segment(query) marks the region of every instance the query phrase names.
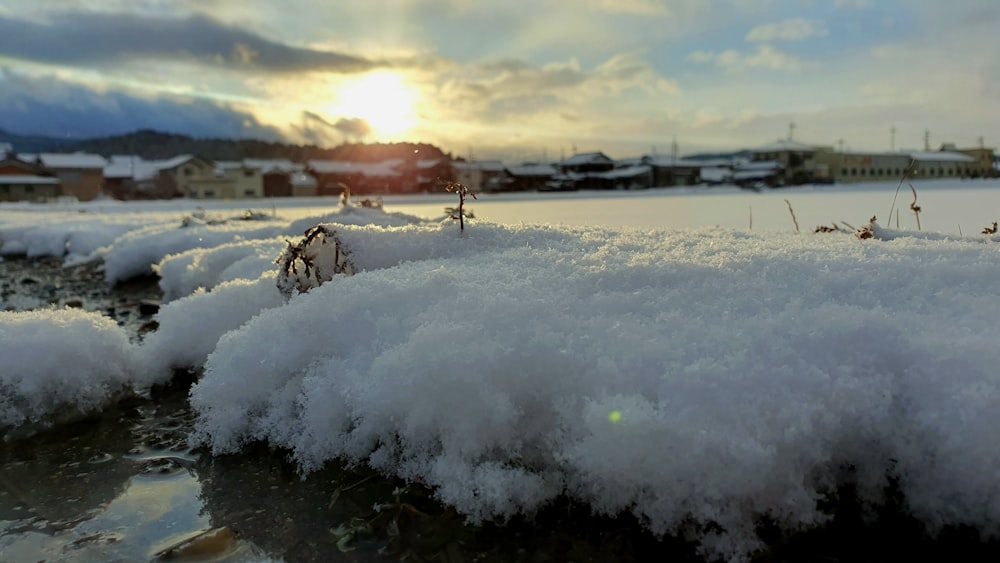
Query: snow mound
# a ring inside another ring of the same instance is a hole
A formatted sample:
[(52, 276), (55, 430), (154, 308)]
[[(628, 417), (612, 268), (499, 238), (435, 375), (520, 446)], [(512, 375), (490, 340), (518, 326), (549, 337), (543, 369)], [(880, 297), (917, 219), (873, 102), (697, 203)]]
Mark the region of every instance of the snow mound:
[(42, 422), (50, 415), (61, 415), (67, 412), (84, 413), (98, 410), (130, 389), (132, 375), (140, 371), (135, 349), (125, 332), (112, 320), (95, 313), (67, 309), (45, 311), (0, 313), (0, 428), (17, 426), (31, 422)]
[(631, 510), (654, 532), (681, 531), (691, 522), (714, 523), (719, 531), (699, 538), (713, 555), (743, 556), (759, 545), (753, 529), (763, 515), (790, 529), (822, 521), (816, 502), (850, 465), (866, 501), (878, 502), (888, 473), (897, 476), (914, 513), (929, 524), (971, 523), (990, 535), (1000, 523), (1000, 454), (991, 437), (1000, 420), (999, 352), (992, 333), (999, 294), (994, 284), (969, 282), (1000, 276), (995, 249), (981, 243), (915, 237), (863, 242), (853, 237), (763, 236), (722, 230), (644, 231), (478, 224), (460, 237), (452, 226), (387, 228), (337, 226), (357, 271), (314, 288), (222, 335), (190, 397), (199, 417), (195, 438), (217, 453), (234, 451), (255, 440), (290, 449), (305, 472), (337, 457), (426, 484), (474, 521), (531, 512), (560, 494), (571, 495), (610, 515)]

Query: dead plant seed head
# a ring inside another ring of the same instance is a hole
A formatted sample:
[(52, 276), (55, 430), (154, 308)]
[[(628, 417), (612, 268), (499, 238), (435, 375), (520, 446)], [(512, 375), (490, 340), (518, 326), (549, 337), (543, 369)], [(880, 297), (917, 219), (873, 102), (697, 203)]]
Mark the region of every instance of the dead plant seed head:
[(982, 234), (991, 235), (996, 234), (998, 230), (998, 224), (997, 222), (993, 222), (991, 227), (987, 227), (982, 230)]

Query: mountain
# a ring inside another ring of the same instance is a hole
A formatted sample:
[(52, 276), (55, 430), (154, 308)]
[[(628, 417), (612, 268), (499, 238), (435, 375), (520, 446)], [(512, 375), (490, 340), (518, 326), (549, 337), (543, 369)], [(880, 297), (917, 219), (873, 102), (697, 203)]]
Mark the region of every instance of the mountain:
[(184, 154), (190, 154), (211, 160), (239, 160), (246, 158), (276, 159), (285, 158), (299, 162), (312, 159), (349, 160), (358, 161), (379, 161), (391, 158), (403, 158), (410, 161), (416, 154), (420, 158), (450, 158), (450, 154), (433, 145), (422, 143), (363, 144), (347, 144), (332, 148), (319, 147), (315, 145), (297, 145), (246, 139), (198, 139), (189, 136), (149, 130), (142, 130), (123, 135), (86, 139), (70, 139), (18, 134), (0, 130), (0, 143), (11, 143), (17, 153), (60, 152), (70, 152), (81, 151), (109, 156), (115, 154), (132, 154), (148, 159), (162, 159)]
[(81, 141), (80, 139), (72, 138), (66, 138), (50, 137), (38, 135), (22, 134), (13, 133), (0, 129), (0, 143), (8, 143), (13, 145), (15, 151), (25, 153), (52, 152), (61, 152)]

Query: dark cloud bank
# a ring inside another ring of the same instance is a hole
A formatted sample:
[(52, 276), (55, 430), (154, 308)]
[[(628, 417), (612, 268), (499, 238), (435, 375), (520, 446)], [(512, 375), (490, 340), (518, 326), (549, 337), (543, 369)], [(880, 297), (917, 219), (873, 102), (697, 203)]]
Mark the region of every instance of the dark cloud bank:
[(374, 67), (373, 63), (363, 58), (340, 53), (299, 48), (272, 41), (254, 33), (199, 15), (176, 19), (153, 18), (139, 15), (81, 12), (59, 14), (42, 23), (0, 16), (0, 55), (43, 63), (102, 67), (130, 60), (154, 58), (191, 61), (208, 66), (271, 72), (298, 72), (312, 70), (335, 72), (358, 72)]

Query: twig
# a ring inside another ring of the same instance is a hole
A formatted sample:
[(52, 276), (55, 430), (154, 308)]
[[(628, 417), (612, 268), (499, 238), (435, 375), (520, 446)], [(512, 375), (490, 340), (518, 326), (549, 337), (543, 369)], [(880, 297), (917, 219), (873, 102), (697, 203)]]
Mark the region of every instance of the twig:
[(911, 160), (909, 166), (907, 167), (899, 181), (892, 203), (889, 216), (891, 219), (895, 206), (897, 200), (898, 194), (903, 184), (911, 174), (916, 165), (916, 160)]
[(796, 233), (800, 233), (800, 229), (794, 212), (792, 206), (789, 201), (790, 200), (784, 199), (785, 202), (791, 215), (796, 231)]
[(749, 214), (749, 230), (751, 230), (752, 232), (753, 226), (752, 205), (748, 204)]
[(919, 216), (921, 211), (921, 207), (917, 205), (917, 194), (915, 189), (912, 184), (908, 184), (913, 194), (914, 199), (910, 206), (911, 211), (913, 211), (915, 215), (918, 228), (918, 231), (922, 231)]
[(963, 237), (962, 229), (960, 223), (958, 224), (958, 228), (960, 236), (961, 237)]

